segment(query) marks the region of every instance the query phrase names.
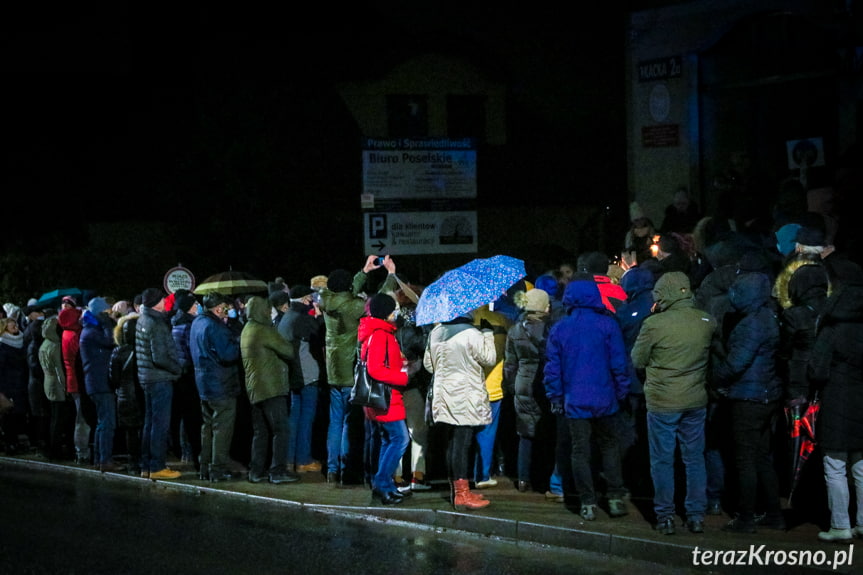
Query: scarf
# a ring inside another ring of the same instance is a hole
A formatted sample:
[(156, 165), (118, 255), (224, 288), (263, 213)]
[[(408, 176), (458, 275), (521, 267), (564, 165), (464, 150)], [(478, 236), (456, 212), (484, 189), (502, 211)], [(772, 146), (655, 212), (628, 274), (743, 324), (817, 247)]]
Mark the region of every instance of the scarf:
[(10, 346), (17, 349), (23, 349), (23, 334), (21, 333), (14, 335), (5, 331), (0, 337), (0, 342)]

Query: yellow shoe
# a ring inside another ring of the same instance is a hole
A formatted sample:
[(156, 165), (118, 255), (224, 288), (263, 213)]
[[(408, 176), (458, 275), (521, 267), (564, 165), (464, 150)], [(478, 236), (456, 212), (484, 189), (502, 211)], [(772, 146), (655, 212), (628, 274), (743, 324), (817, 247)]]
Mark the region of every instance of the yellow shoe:
[(311, 463), (303, 465), (296, 465), (296, 472), (317, 472), (321, 471), (322, 467), (321, 463), (317, 461), (313, 461)]
[(151, 472), (149, 478), (154, 480), (161, 479), (178, 479), (182, 474), (178, 471), (172, 470), (168, 468), (155, 472)]

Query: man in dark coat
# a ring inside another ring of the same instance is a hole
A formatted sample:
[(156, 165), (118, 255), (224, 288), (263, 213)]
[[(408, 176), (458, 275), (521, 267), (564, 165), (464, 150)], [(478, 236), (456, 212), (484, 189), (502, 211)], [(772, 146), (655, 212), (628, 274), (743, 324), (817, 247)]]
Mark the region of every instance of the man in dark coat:
[(674, 535), (675, 450), (679, 446), (686, 473), (686, 503), (687, 525), (691, 532), (703, 533), (706, 508), (705, 429), (707, 397), (706, 381), (710, 348), (717, 321), (709, 314), (695, 307), (688, 276), (679, 270), (662, 273), (653, 288), (654, 313), (643, 322), (631, 352), (634, 368), (645, 370), (644, 390), (646, 403), (651, 473), (654, 486), (654, 508), (657, 518), (656, 528), (661, 534)]
[(145, 420), (142, 435), (142, 476), (152, 479), (177, 479), (182, 473), (168, 468), (166, 462), (167, 442), (170, 424), (174, 382), (182, 372), (175, 343), (172, 336), (170, 321), (165, 310), (165, 295), (160, 288), (148, 288), (142, 294), (141, 315), (136, 324), (136, 354), (139, 378), (145, 397)]
[(597, 500), (593, 485), (590, 450), (591, 436), (595, 437), (602, 456), (602, 467), (608, 484), (609, 514), (613, 517), (626, 515), (628, 511), (623, 500), (624, 489), (617, 433), (619, 402), (625, 400), (630, 388), (630, 369), (619, 324), (603, 303), (599, 288), (594, 281), (577, 279), (567, 284), (563, 301), (569, 314), (553, 326), (547, 340), (544, 381), (552, 412), (563, 417), (558, 418), (558, 445), (571, 445), (571, 453), (557, 453), (558, 468), (563, 475), (570, 470), (581, 500), (580, 514), (584, 520), (595, 520)]

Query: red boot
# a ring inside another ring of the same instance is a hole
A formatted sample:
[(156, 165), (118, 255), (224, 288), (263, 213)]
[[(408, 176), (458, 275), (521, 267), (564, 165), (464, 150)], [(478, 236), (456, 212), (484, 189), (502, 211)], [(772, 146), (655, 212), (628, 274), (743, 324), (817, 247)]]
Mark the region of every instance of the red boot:
[(481, 509), (489, 505), (490, 501), (478, 498), (476, 495), (471, 493), (469, 489), (469, 483), (467, 479), (458, 479), (453, 482), (453, 506), (456, 511)]

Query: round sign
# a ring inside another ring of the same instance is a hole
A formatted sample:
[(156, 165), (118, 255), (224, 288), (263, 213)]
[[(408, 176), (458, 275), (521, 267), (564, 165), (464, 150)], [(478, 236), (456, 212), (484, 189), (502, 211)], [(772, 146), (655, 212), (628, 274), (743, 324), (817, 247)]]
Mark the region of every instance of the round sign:
[(649, 112), (654, 121), (659, 122), (664, 122), (670, 113), (671, 99), (670, 92), (665, 84), (657, 84), (651, 91), (649, 98)]
[(181, 266), (177, 266), (169, 270), (164, 277), (164, 288), (167, 292), (172, 294), (181, 289), (193, 291), (196, 285), (194, 276), (190, 270)]

